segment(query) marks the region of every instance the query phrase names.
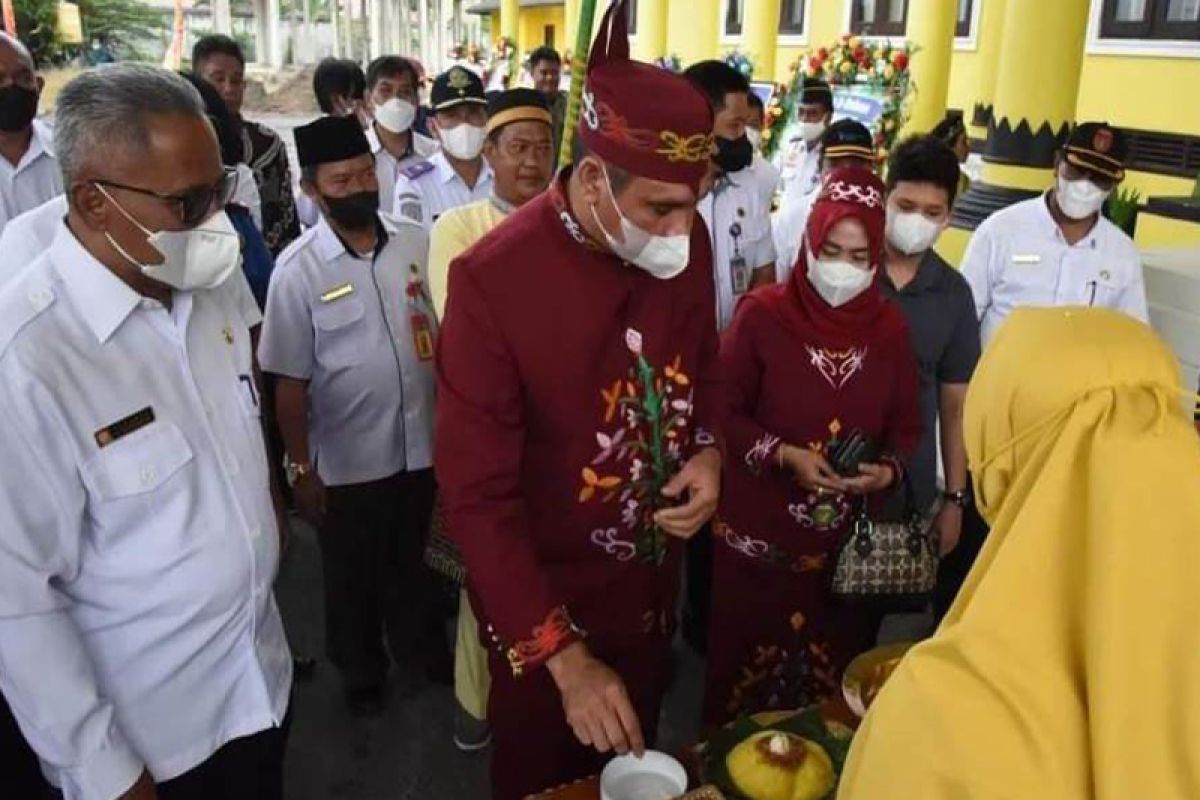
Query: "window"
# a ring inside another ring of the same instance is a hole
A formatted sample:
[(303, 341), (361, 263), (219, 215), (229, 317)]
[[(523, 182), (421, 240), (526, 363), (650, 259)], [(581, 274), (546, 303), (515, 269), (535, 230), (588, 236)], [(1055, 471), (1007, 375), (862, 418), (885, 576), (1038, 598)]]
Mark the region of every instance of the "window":
[(637, 36), (638, 0), (628, 0), (626, 6), (628, 13), (628, 31), (630, 36)]
[(851, 32), (862, 35), (885, 36), (903, 36), (906, 31), (906, 24), (908, 0), (852, 0), (851, 11)]
[(1200, 0), (1104, 0), (1101, 24), (1101, 38), (1110, 39), (1194, 40), (1200, 40)]
[(967, 38), (971, 36), (972, 16), (976, 0), (958, 0), (958, 6), (956, 30), (956, 37), (961, 38)]
[(744, 7), (744, 0), (725, 0), (725, 13), (723, 27), (723, 32), (726, 37), (734, 37), (741, 36), (743, 31)]
[(781, 34), (788, 35), (802, 35), (804, 31), (805, 0), (784, 0), (781, 4), (780, 22), (779, 29)]

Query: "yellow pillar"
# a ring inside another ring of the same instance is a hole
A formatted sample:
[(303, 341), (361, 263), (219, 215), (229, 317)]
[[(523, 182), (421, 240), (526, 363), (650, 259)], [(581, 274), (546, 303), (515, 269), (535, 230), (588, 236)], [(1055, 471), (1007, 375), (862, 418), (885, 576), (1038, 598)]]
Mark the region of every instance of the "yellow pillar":
[(997, 70), (993, 111), (988, 133), (982, 180), (975, 182), (956, 205), (953, 222), (956, 227), (972, 230), (990, 214), (1022, 199), (1034, 196), (1050, 185), (1054, 156), (1065, 140), (1074, 117), (1079, 86), (1090, 0), (1008, 0), (1004, 17), (1002, 49)]
[(911, 60), (912, 78), (916, 90), (910, 105), (910, 118), (905, 127), (905, 133), (928, 132), (944, 118), (949, 88), (949, 81), (957, 18), (957, 0), (912, 0), (909, 4), (907, 37), (919, 50)]
[(576, 38), (580, 17), (580, 8), (581, 0), (565, 0), (564, 7), (564, 18), (565, 34), (561, 51), (564, 53), (569, 50), (574, 54)]
[(667, 0), (642, 0), (637, 6), (635, 58), (644, 61), (651, 62), (666, 55), (667, 37)]
[(977, 45), (978, 79), (975, 103), (968, 120), (972, 138), (985, 139), (987, 134), (987, 123), (993, 107), (998, 73), (1002, 50), (1005, 19), (1006, 0), (986, 0), (981, 8), (976, 36)]
[(519, 0), (501, 0), (500, 13), (500, 36), (506, 37), (517, 47), (519, 39)]
[(781, 0), (758, 0), (745, 3), (743, 22), (743, 51), (753, 60), (755, 67), (754, 77), (760, 80), (774, 80), (777, 43), (781, 12)]
[[(669, 4), (668, 10), (667, 53), (678, 55), (684, 68), (699, 61), (716, 58), (718, 54), (719, 8), (718, 0), (666, 0)], [(649, 3), (654, 0), (642, 0)]]

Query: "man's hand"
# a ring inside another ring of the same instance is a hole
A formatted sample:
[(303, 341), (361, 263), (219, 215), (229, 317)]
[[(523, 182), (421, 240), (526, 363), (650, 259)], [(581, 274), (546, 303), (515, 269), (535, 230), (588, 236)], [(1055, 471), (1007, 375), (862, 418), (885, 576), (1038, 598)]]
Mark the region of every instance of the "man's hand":
[(659, 511), (655, 516), (655, 523), (669, 535), (690, 540), (715, 513), (719, 499), (721, 483), (721, 452), (715, 448), (705, 448), (690, 459), (662, 490), (664, 497), (676, 499), (687, 493), (688, 499), (684, 505)]
[(851, 493), (865, 495), (881, 491), (888, 488), (894, 483), (896, 476), (895, 470), (889, 465), (864, 463), (859, 466), (860, 477), (844, 479), (845, 486)]
[(962, 531), (963, 519), (963, 508), (955, 503), (947, 502), (943, 506), (934, 520), (934, 529), (938, 534), (940, 545), (940, 555), (944, 557), (953, 551), (958, 545)]
[(154, 782), (148, 772), (144, 770), (143, 771), (134, 785), (124, 793), (117, 798), (117, 800), (157, 800), (157, 795)]
[(323, 523), (326, 511), (326, 488), (314, 469), (313, 470), (300, 477), (293, 488), (294, 497), (298, 508), (303, 518), (315, 527), (320, 528)]
[(639, 720), (623, 683), (616, 673), (591, 655), (582, 642), (576, 642), (547, 661), (547, 666), (560, 691), (567, 721), (581, 743), (603, 753), (615, 750), (620, 756), (631, 752), (640, 757), (645, 752), (645, 744)]
[(846, 483), (836, 472), (822, 454), (808, 449), (784, 444), (780, 446), (779, 454), (781, 465), (793, 474), (799, 485), (805, 490), (819, 492), (828, 491), (836, 493), (843, 493), (847, 491)]

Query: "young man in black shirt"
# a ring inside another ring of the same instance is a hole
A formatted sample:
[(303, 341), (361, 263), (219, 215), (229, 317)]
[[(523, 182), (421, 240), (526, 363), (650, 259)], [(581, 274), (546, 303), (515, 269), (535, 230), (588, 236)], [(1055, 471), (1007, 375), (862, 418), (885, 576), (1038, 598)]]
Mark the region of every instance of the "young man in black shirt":
[(940, 492), (941, 505), (934, 522), (944, 556), (935, 608), (939, 617), (944, 613), (970, 567), (986, 532), (971, 508), (966, 453), (963, 439), (962, 414), (968, 384), (980, 354), (979, 328), (972, 293), (965, 279), (932, 249), (948, 222), (959, 184), (958, 158), (951, 148), (933, 136), (915, 136), (893, 149), (888, 168), (887, 253), (883, 290), (901, 307), (908, 321), (920, 372), (922, 414), (926, 432), (909, 466), (917, 507), (928, 510), (939, 498), (937, 449), (939, 441), (944, 483)]

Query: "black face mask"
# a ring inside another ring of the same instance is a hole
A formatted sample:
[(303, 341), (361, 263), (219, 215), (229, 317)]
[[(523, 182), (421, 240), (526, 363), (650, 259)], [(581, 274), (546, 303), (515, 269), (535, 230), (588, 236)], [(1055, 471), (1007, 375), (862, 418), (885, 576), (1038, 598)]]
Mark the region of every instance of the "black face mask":
[(717, 153), (713, 156), (713, 160), (724, 173), (732, 173), (737, 172), (749, 166), (752, 162), (754, 153), (753, 146), (747, 137), (744, 135), (737, 139), (728, 139), (716, 136)]
[(38, 100), (38, 93), (34, 90), (13, 84), (0, 90), (0, 131), (9, 132), (14, 132), (23, 130), (29, 126), (36, 115)]
[(327, 207), (327, 213), (332, 221), (349, 230), (361, 230), (375, 225), (379, 208), (379, 199), (378, 192), (366, 191), (338, 198), (326, 196), (322, 196)]

